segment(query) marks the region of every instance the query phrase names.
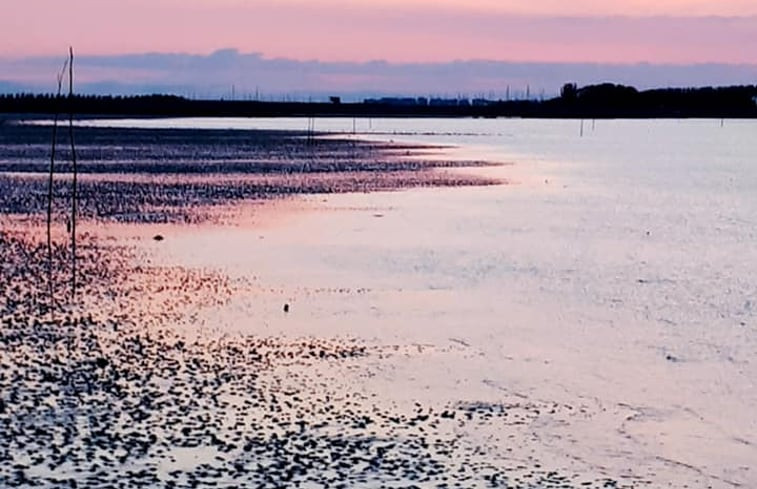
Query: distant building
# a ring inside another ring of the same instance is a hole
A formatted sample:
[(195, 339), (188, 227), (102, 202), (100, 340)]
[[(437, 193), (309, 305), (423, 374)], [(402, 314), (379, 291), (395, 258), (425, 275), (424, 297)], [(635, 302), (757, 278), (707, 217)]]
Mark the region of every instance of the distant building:
[(369, 104), (373, 104), (395, 106), (414, 106), (421, 105), (419, 103), (420, 99), (413, 98), (409, 97), (384, 97), (377, 99), (365, 99), (363, 103)]
[(458, 105), (458, 101), (459, 100), (455, 99), (432, 98), (429, 103), (430, 106), (437, 107), (453, 107)]
[[(369, 98), (364, 100), (364, 104), (384, 105), (398, 107), (425, 107), (429, 106), (436, 107), (470, 107), (472, 103), (470, 99), (464, 98), (433, 98), (419, 97), (415, 98), (409, 97), (383, 97), (381, 98)], [(485, 104), (480, 99), (479, 105), (488, 105), (489, 101)]]

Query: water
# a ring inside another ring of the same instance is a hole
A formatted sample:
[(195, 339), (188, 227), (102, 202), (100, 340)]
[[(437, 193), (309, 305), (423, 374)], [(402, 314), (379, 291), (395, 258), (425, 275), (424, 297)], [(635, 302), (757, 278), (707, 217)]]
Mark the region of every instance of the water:
[[(493, 160), (512, 164), (483, 171), (509, 179), (510, 185), (482, 188), (426, 189), (402, 192), (308, 197), (271, 211), (262, 226), (240, 207), (237, 225), (167, 228), (164, 243), (145, 242), (144, 248), (158, 262), (224, 271), (241, 285), (230, 305), (201, 313), (197, 325), (256, 334), (350, 336), (381, 344), (415, 345), (425, 353), (387, 364), (373, 363), (370, 380), (357, 376), (349, 381), (356, 389), (380, 394), (389, 402), (410, 402), (415, 399), (493, 401), (515, 397), (571, 407), (570, 417), (542, 416), (501, 447), (508, 457), (547, 461), (564, 469), (624, 476), (660, 487), (749, 487), (757, 485), (757, 363), (757, 283), (753, 277), (757, 264), (757, 147), (755, 122), (694, 120), (585, 121), (582, 136), (579, 121), (367, 119), (347, 119), (316, 119), (316, 130), (369, 139), (421, 142), (453, 146), (438, 156)], [(94, 121), (90, 124), (156, 127), (306, 129), (306, 119), (192, 119), (182, 120)], [(291, 303), (291, 313), (282, 315), (282, 303)]]

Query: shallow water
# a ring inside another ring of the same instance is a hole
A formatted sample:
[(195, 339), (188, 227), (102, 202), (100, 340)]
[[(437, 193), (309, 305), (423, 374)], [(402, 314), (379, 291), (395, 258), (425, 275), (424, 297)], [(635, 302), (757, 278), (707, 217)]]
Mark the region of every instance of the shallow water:
[[(495, 159), (516, 164), (495, 170), (519, 185), (474, 189), (452, 189), (310, 198), (310, 210), (267, 228), (200, 229), (172, 236), (154, 252), (166, 261), (223, 269), (233, 277), (254, 278), (257, 289), (237, 296), (230, 306), (208, 314), (216, 323), (254, 333), (341, 334), (382, 342), (453, 347), (455, 351), (400, 363), (373, 378), (370, 387), (393, 397), (496, 398), (501, 390), (534, 399), (586, 406), (586, 420), (531, 426), (539, 456), (633, 473), (658, 483), (706, 485), (757, 484), (757, 418), (752, 407), (757, 403), (755, 284), (757, 221), (757, 145), (752, 137), (757, 123), (738, 121), (636, 121), (586, 121), (582, 138), (579, 121), (441, 121), (373, 120), (367, 137), (455, 145), (461, 157)], [(337, 129), (343, 121), (323, 120), (319, 129)], [(280, 314), (283, 302), (292, 302), (292, 313)], [(282, 121), (281, 127), (294, 127), (299, 121)]]
[[(221, 272), (231, 277), (234, 293), (227, 305), (197, 310), (193, 327), (266, 336), (349, 337), (384, 347), (399, 345), (410, 353), (385, 359), (368, 358), (364, 366), (339, 373), (348, 390), (374, 395), (386, 406), (428, 402), (525, 402), (543, 411), (518, 427), (493, 425), (465, 428), (469, 443), (491, 444), (499, 456), (588, 476), (607, 476), (654, 487), (749, 487), (757, 485), (757, 363), (757, 282), (753, 279), (757, 261), (757, 143), (753, 137), (757, 123), (744, 121), (624, 121), (583, 121), (556, 121), (486, 120), (372, 120), (355, 120), (356, 138), (454, 145), (442, 155), (507, 162), (510, 166), (469, 170), (507, 179), (512, 185), (475, 188), (423, 189), (399, 192), (303, 197), (272, 206), (234, 206), (218, 209), (226, 225), (100, 227), (98, 232), (137, 244), (153, 263)], [(126, 126), (305, 129), (306, 119), (280, 120), (121, 121)], [(352, 132), (353, 119), (318, 119), (316, 130)], [(150, 238), (158, 231), (167, 239), (157, 243)]]

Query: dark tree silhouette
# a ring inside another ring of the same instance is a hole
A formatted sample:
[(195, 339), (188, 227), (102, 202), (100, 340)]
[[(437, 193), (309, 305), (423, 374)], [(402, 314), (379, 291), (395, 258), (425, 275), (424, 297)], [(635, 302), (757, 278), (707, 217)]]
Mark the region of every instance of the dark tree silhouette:
[[(75, 113), (110, 116), (207, 116), (274, 117), (278, 116), (323, 117), (335, 116), (350, 117), (362, 116), (367, 117), (385, 116), (390, 117), (494, 117), (498, 116), (525, 117), (606, 118), (633, 117), (704, 117), (717, 118), (732, 117), (757, 118), (757, 86), (708, 87), (700, 88), (668, 88), (640, 91), (632, 87), (608, 83), (579, 87), (574, 83), (568, 83), (563, 86), (559, 97), (543, 100), (534, 100), (436, 99), (401, 97), (381, 99), (368, 99), (359, 103), (307, 102), (284, 102), (193, 100), (173, 95), (115, 96), (75, 95), (71, 97), (71, 106)], [(0, 113), (25, 114), (53, 114), (55, 110), (55, 94), (13, 94), (0, 96)]]

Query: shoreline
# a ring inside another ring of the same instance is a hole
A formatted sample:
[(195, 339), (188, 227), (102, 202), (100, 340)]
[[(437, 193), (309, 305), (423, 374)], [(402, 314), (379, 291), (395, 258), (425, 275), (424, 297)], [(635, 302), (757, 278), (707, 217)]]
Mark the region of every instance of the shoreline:
[[(50, 487), (75, 479), (81, 488), (113, 484), (118, 475), (134, 486), (225, 484), (379, 487), (589, 487), (730, 487), (754, 480), (749, 468), (754, 446), (744, 428), (752, 423), (752, 316), (744, 303), (752, 286), (747, 271), (750, 254), (734, 262), (736, 240), (754, 229), (733, 224), (733, 241), (707, 239), (707, 234), (682, 244), (687, 223), (704, 205), (657, 208), (645, 185), (625, 186), (629, 179), (589, 181), (579, 189), (573, 176), (568, 185), (440, 187), (402, 192), (318, 194), (239, 208), (236, 199), (213, 207), (210, 218), (191, 224), (91, 223), (101, 231), (93, 242), (82, 236), (82, 253), (96, 253), (86, 275), (104, 280), (90, 287), (92, 320), (69, 309), (84, 355), (71, 363), (83, 372), (72, 389), (45, 396), (68, 368), (65, 337), (58, 340), (39, 306), (45, 301), (45, 252), (35, 244), (2, 247), (4, 270), (16, 270), (2, 298), (22, 297), (20, 304), (3, 304), (2, 358), (13, 358), (19, 369), (3, 367), (9, 378), (33, 379), (0, 391), (30, 400), (0, 413), (1, 420), (15, 419), (19, 442), (10, 452), (24, 473)], [(28, 419), (61, 420), (77, 442), (65, 451), (57, 437), (30, 456), (38, 437)], [(736, 275), (724, 276), (721, 255), (697, 253), (702, 241), (716, 244)], [(533, 172), (533, 181), (546, 166), (503, 167), (502, 175)], [(61, 250), (60, 293), (67, 291), (68, 256)], [(14, 472), (0, 470), (0, 478), (22, 486)], [(622, 203), (623, 221), (611, 212), (614, 202)], [(725, 297), (715, 292), (730, 284), (739, 287)], [(669, 185), (670, 176), (662, 172), (659, 186)], [(68, 424), (72, 413), (82, 414), (77, 423)], [(116, 371), (123, 387), (111, 386)], [(41, 239), (44, 227), (35, 227), (35, 239)]]
[[(444, 170), (496, 164), (483, 162), (428, 159), (416, 154), (440, 149), (431, 146), (383, 143), (351, 139), (302, 139), (302, 132), (256, 130), (122, 129), (78, 127), (76, 131), (80, 190), (80, 212), (83, 216), (119, 220), (140, 219), (185, 222), (203, 218), (192, 214), (191, 207), (224, 204), (242, 200), (279, 198), (299, 194), (322, 194), (395, 190), (414, 187), (494, 185), (505, 183), (497, 179)], [(4, 195), (2, 212), (39, 215), (43, 212), (49, 157), (49, 127), (16, 125), (3, 128), (0, 132), (0, 190)], [(61, 133), (56, 173), (55, 202), (68, 200), (66, 182), (70, 177), (69, 151), (65, 145), (65, 135)], [(66, 211), (56, 206), (56, 215)]]
[(486, 425), (509, 437), (541, 411), (562, 408), (520, 398), (454, 398), (446, 402), (386, 397), (370, 378), (387, 367), (448, 354), (431, 345), (393, 343), (382, 345), (347, 335), (307, 335), (231, 333), (204, 321), (202, 312), (229, 306), (229, 300), (240, 293), (239, 283), (207, 268), (153, 264), (121, 240), (113, 242), (82, 232), (79, 245), (79, 301), (67, 302), (68, 245), (56, 243), (54, 265), (58, 305), (53, 319), (46, 304), (45, 251), (41, 236), (30, 237), (28, 229), (17, 232), (0, 231), (3, 274), (11, 280), (2, 284), (0, 343), (3, 374), (0, 378), (0, 423), (10, 429), (0, 443), (0, 482), (8, 487), (73, 485), (80, 487), (103, 487), (127, 481), (131, 485), (190, 487), (197, 484), (305, 484), (316, 488), (342, 484), (367, 488), (380, 484), (487, 485), (493, 487), (518, 487), (533, 483), (556, 488), (571, 482), (574, 487), (633, 487), (602, 476), (550, 470), (537, 463), (514, 464), (500, 452), (499, 443), (485, 447), (474, 441), (477, 430)]

